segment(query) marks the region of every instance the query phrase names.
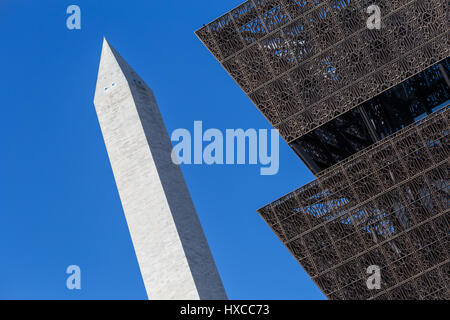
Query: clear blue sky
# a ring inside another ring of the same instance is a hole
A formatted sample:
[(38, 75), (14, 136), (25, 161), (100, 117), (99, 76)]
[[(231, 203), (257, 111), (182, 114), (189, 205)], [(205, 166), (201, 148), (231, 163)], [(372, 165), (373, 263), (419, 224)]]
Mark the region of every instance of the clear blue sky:
[[(0, 159), (1, 176), (0, 193), (0, 299), (145, 299), (146, 295), (93, 104), (93, 100), (102, 40), (104, 35), (154, 91), (169, 133), (178, 128), (192, 129), (194, 120), (202, 120), (204, 128), (240, 128), (271, 129), (270, 125), (196, 37), (193, 31), (239, 4), (243, 0), (198, 0), (194, 1), (168, 0), (112, 0), (0, 0), (0, 59), (2, 66), (0, 79), (2, 155)], [(274, 176), (259, 176), (259, 166), (182, 166), (183, 172), (230, 299), (323, 299), (323, 295), (256, 212), (257, 209), (312, 180), (313, 176), (284, 141), (280, 141), (280, 172)], [(66, 267), (72, 264), (80, 265), (82, 272), (82, 291), (66, 290)], [(80, 5), (82, 13), (82, 30), (72, 32), (66, 28), (66, 8), (71, 4)]]

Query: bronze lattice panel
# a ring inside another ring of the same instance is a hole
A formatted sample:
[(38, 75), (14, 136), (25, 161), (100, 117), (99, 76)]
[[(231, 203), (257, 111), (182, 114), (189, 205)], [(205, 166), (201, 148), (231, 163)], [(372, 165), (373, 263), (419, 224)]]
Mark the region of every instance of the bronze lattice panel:
[[(450, 134), (449, 130), (450, 110), (448, 106), (371, 146), (319, 174), (316, 180), (259, 210), (260, 214), (326, 295), (331, 299), (450, 299), (450, 262), (449, 258), (450, 216), (450, 181), (449, 176)], [(371, 265), (381, 266), (382, 290), (368, 290), (366, 284), (366, 268)]]
[[(450, 53), (448, 7), (448, 0), (346, 0), (249, 0), (197, 31), (196, 34), (282, 136), (289, 143), (360, 104), (422, 71), (439, 61), (448, 57)], [(366, 8), (374, 3), (382, 7), (382, 30), (369, 30), (366, 26), (367, 15)]]

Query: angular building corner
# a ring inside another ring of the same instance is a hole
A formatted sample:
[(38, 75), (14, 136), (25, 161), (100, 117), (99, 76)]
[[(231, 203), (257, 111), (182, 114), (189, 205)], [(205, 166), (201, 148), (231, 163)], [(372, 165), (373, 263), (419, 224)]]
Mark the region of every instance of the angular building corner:
[(172, 145), (152, 91), (104, 38), (94, 103), (127, 222), (148, 297), (153, 300), (215, 300), (228, 299), (180, 168), (171, 161)]
[[(258, 210), (262, 217), (327, 297), (331, 299), (450, 299), (450, 129), (450, 83), (449, 77), (450, 33), (448, 0), (249, 0), (196, 31), (199, 38), (316, 177), (314, 181)], [(382, 30), (370, 30), (367, 26), (367, 7), (375, 2), (382, 11)], [(369, 290), (367, 268), (375, 265), (381, 269), (381, 289)]]

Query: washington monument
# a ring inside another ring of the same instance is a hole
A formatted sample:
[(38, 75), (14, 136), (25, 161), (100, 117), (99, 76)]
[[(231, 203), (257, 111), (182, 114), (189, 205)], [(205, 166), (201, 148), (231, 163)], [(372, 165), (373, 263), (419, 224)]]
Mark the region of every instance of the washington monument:
[(149, 300), (168, 300), (227, 299), (226, 294), (180, 168), (171, 161), (172, 146), (156, 101), (152, 91), (108, 42), (104, 39), (96, 89), (94, 103), (134, 247)]

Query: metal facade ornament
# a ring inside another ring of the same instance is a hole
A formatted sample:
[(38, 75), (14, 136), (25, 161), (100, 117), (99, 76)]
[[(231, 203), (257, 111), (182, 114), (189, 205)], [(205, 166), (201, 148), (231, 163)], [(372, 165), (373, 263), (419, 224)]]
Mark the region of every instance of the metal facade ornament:
[[(393, 299), (429, 299), (433, 298), (450, 299), (450, 265), (449, 261), (450, 236), (450, 187), (449, 183), (450, 165), (450, 143), (449, 130), (450, 110), (448, 106), (441, 111), (400, 131), (359, 153), (320, 173), (316, 180), (260, 209), (259, 213), (326, 295), (332, 299), (366, 299), (370, 298)], [(381, 266), (382, 284), (381, 291), (368, 291), (365, 284), (367, 278), (366, 269), (371, 265)]]
[(366, 25), (367, 16), (366, 9), (375, 1), (369, 0), (250, 0), (198, 30), (196, 34), (275, 128), (288, 143), (329, 121), (393, 86), (449, 56), (450, 52), (449, 24), (448, 19), (449, 5), (447, 0), (380, 0), (375, 2), (381, 7), (383, 15), (383, 26), (381, 30), (369, 30)]

